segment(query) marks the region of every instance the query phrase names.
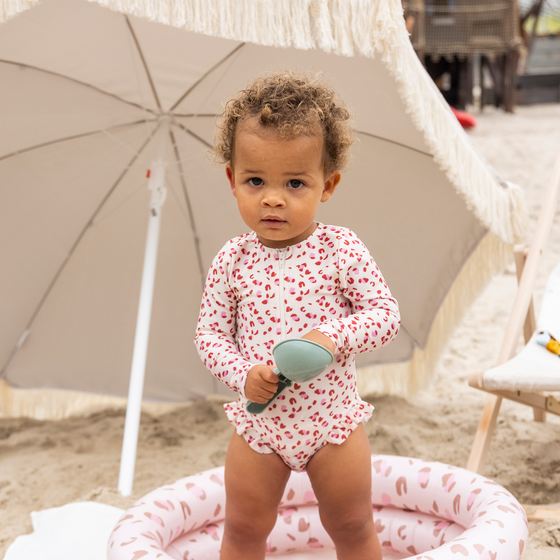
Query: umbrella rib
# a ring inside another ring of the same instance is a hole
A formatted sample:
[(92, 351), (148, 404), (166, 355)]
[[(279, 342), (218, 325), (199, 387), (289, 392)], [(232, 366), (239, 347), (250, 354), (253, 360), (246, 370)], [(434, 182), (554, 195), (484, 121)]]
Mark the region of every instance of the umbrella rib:
[(231, 51), (223, 58), (219, 61), (211, 68), (190, 87), (178, 100), (169, 110), (171, 112), (195, 89), (205, 78), (226, 61), (244, 46), (247, 44), (245, 43), (240, 43), (236, 48)]
[(194, 138), (198, 141), (200, 142), (208, 148), (212, 148), (213, 146), (204, 139), (180, 123), (174, 121), (174, 124), (186, 133)]
[(138, 40), (128, 16), (124, 15), (126, 22), (135, 44), (146, 74), (153, 94), (157, 105), (159, 110), (162, 111), (162, 107), (150, 72), (148, 66)]
[(48, 146), (68, 141), (104, 133), (108, 131), (123, 127), (131, 126), (153, 122), (155, 122), (155, 119), (146, 119), (113, 126), (97, 130), (57, 139), (46, 142), (22, 149), (0, 157), (0, 161), (28, 152)]
[(175, 117), (182, 118), (190, 118), (209, 117), (214, 118), (218, 116), (217, 114), (213, 113), (193, 113), (185, 114), (173, 113), (174, 118)]
[(86, 232), (92, 224), (98, 214), (125, 176), (131, 167), (151, 140), (159, 126), (157, 126), (149, 135), (138, 151), (131, 159), (123, 171), (116, 180), (105, 195), (80, 233), (57, 271), (27, 324), (22, 335), (10, 354), (6, 362), (0, 371), (0, 380), (6, 376), (8, 370), (40, 312), (69, 261), (75, 251), (83, 238)]
[(17, 66), (34, 70), (55, 76), (75, 83), (94, 90), (102, 94), (113, 98), (119, 101), (155, 115), (158, 115), (155, 111), (136, 103), (126, 100), (115, 94), (106, 91), (93, 85), (59, 73), (23, 63), (2, 59), (0, 59), (0, 63), (11, 64)]
[(399, 146), (429, 157), (433, 159), (433, 155), (428, 152), (423, 151), (390, 139), (363, 131), (359, 130), (354, 131), (358, 134), (360, 134), (380, 140)]
[(401, 332), (407, 335), (416, 347), (423, 349), (423, 348), (418, 342), (410, 333), (402, 323), (399, 327), (399, 332)]
[(171, 129), (169, 132), (179, 171), (179, 175), (186, 204), (193, 236), (199, 269), (199, 273), (200, 275), (202, 288), (204, 288), (205, 280), (205, 273), (203, 265), (200, 243), (200, 237), (198, 233), (188, 192), (183, 167), (173, 131)]

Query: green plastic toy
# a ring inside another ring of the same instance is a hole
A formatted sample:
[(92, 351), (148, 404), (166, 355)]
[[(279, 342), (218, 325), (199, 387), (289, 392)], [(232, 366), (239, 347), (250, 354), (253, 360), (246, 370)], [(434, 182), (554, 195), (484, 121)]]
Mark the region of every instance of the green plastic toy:
[(261, 414), (269, 405), (286, 387), (290, 387), (293, 382), (306, 382), (318, 376), (329, 365), (333, 362), (334, 356), (330, 351), (321, 345), (305, 339), (289, 339), (274, 345), (273, 354), (278, 367), (272, 371), (278, 376), (278, 389), (271, 399), (265, 403), (247, 402), (246, 410), (253, 414)]

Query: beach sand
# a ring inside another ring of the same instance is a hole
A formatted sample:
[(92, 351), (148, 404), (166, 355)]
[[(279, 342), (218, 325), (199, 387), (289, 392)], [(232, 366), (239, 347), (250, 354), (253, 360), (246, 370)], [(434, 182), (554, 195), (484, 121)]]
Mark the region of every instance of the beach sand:
[[(124, 499), (116, 490), (124, 423), (124, 411), (106, 411), (87, 418), (74, 418), (55, 422), (0, 418), (0, 558), (16, 536), (32, 531), (29, 513), (77, 501), (93, 501), (126, 508), (143, 495), (161, 485), (196, 472), (224, 464), (226, 448), (232, 431), (219, 402), (204, 401), (155, 417), (143, 414), (133, 496)], [(366, 399), (377, 407), (373, 417), (366, 426), (372, 452), (410, 456), (465, 467), (486, 397), (484, 393), (467, 387), (467, 374), (471, 371), (481, 371), (495, 364), (516, 289), (514, 265), (495, 278), (468, 312), (447, 346), (430, 387), (411, 397), (377, 396)], [(560, 145), (560, 105), (518, 107), (514, 116), (489, 108), (478, 118), (478, 126), (469, 136), (503, 177), (524, 187), (531, 218), (531, 234), (534, 229), (540, 206)], [(510, 490), (523, 504), (559, 504), (560, 497), (560, 418), (550, 415), (546, 424), (532, 422), (532, 409), (508, 401), (503, 404), (484, 474)], [(560, 560), (560, 520), (530, 523), (531, 537), (525, 558), (529, 560)], [(542, 261), (535, 296), (538, 311), (547, 276), (560, 260), (560, 208)]]

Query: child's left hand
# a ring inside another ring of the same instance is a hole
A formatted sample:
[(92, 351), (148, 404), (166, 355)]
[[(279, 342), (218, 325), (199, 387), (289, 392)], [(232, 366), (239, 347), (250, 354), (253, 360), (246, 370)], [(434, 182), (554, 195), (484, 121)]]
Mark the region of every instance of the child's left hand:
[(316, 330), (312, 330), (301, 338), (304, 339), (309, 340), (316, 343), (321, 345), (331, 352), (334, 356), (336, 348), (334, 344), (331, 339), (323, 334)]

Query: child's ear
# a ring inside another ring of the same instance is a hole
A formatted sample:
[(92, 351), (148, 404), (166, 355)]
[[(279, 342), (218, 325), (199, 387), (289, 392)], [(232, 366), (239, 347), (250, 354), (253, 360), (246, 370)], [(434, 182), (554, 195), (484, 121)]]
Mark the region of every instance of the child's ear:
[(321, 202), (325, 202), (334, 194), (335, 190), (341, 179), (341, 173), (338, 171), (334, 171), (325, 182), (323, 192), (321, 198)]
[(234, 196), (236, 197), (236, 191), (234, 175), (233, 168), (232, 170), (231, 164), (227, 164), (226, 167), (226, 174), (228, 178), (230, 185), (231, 190)]

